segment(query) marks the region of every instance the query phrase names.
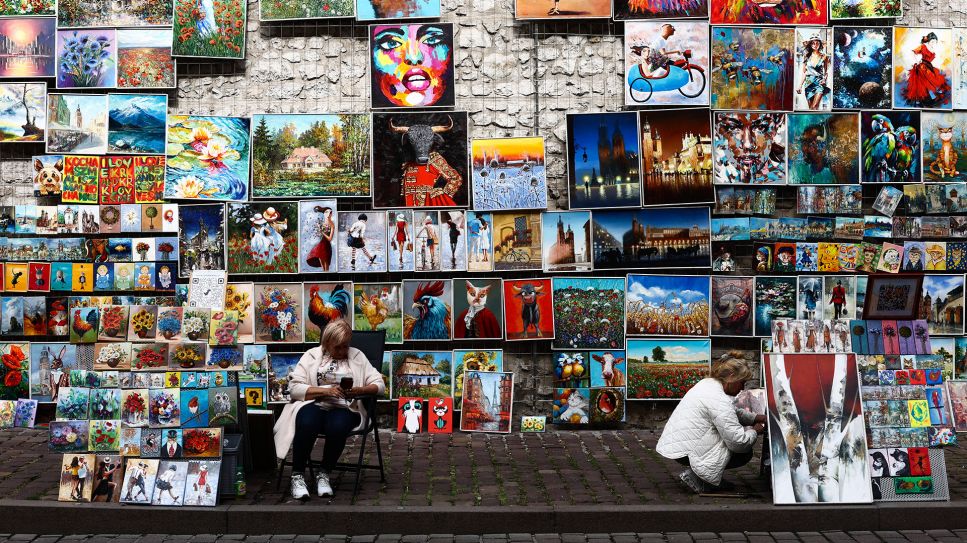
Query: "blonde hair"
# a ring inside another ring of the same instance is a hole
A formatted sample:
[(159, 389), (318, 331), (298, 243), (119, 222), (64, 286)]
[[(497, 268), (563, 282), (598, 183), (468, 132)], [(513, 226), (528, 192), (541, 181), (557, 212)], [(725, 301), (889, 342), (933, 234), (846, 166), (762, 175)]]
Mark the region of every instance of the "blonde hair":
[(735, 351), (730, 351), (724, 355), (716, 362), (712, 366), (710, 376), (719, 381), (724, 385), (739, 382), (747, 381), (753, 377), (752, 372), (745, 361), (741, 352)]
[(352, 331), (350, 326), (346, 321), (339, 319), (329, 323), (323, 331), (321, 337), (321, 344), (323, 351), (329, 353), (334, 346), (349, 343), (352, 335)]

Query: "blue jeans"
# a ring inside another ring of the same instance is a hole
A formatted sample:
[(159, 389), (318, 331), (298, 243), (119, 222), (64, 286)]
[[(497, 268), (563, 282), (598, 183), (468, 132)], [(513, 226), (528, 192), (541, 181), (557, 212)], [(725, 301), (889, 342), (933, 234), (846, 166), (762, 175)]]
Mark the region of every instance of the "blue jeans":
[(327, 472), (332, 471), (343, 451), (349, 434), (359, 425), (361, 420), (360, 415), (348, 409), (340, 408), (325, 410), (314, 404), (308, 404), (300, 409), (296, 418), (296, 426), (293, 444), (293, 473), (304, 473), (317, 437), (322, 434), (325, 440), (322, 464), (322, 469)]

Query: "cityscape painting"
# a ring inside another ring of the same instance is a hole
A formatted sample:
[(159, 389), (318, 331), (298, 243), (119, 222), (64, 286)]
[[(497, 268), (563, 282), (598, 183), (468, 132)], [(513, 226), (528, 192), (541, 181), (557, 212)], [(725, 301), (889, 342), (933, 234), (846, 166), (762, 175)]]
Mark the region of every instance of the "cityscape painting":
[(639, 169), (638, 125), (636, 112), (619, 112), (592, 114), (568, 114), (567, 119), (568, 188), (570, 209), (616, 207), (636, 207), (641, 205)]
[(592, 240), (595, 269), (654, 268), (682, 268), (705, 267), (710, 265), (710, 222), (708, 209), (703, 207), (686, 207), (682, 208), (648, 208), (636, 210), (618, 210), (598, 211), (593, 214)]

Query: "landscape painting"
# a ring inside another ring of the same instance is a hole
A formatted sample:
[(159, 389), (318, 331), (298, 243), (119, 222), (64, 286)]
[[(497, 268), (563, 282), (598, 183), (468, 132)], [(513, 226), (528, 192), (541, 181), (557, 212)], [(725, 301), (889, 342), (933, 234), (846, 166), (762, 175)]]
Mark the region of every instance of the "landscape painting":
[(892, 52), (893, 36), (889, 28), (879, 27), (866, 28), (856, 27), (833, 27), (833, 109), (879, 109), (891, 107), (892, 89)]
[(510, 433), (512, 424), (513, 400), (513, 372), (466, 371), (463, 379), (462, 408), (459, 430), (467, 432), (481, 432)]
[(57, 23), (59, 28), (104, 27), (131, 27), (170, 26), (172, 22), (172, 10), (170, 2), (163, 0), (135, 0), (125, 3), (122, 7), (108, 0), (57, 0)]
[(627, 399), (632, 400), (680, 400), (697, 383), (709, 375), (711, 360), (711, 342), (707, 339), (663, 339), (629, 339), (627, 346)]
[(291, 197), (364, 197), (370, 195), (370, 123), (368, 114), (255, 114), (253, 118), (252, 153), (253, 165), (252, 198)]
[(891, 18), (896, 18), (902, 16), (902, 4), (900, 0), (830, 0), (830, 19)]
[(641, 275), (630, 274), (628, 277), (626, 299), (626, 327), (628, 335), (671, 336), (709, 336), (710, 305), (709, 298), (709, 276)]
[(515, 0), (515, 18), (519, 20), (532, 19), (545, 19), (549, 20), (574, 19), (611, 18), (611, 0), (592, 0), (579, 3), (566, 3), (562, 7), (559, 0)]
[(712, 184), (713, 155), (710, 111), (706, 108), (691, 108), (670, 110), (650, 110), (641, 112), (639, 120), (641, 142), (642, 202), (643, 206), (711, 202), (715, 200)]
[(423, 398), (452, 397), (452, 351), (393, 351), (391, 367), (392, 390), (393, 398), (413, 396)]
[(625, 207), (637, 207), (641, 205), (639, 168), (639, 153), (637, 113), (633, 112), (618, 112), (614, 113), (567, 114), (568, 186), (570, 209)]
[(86, 29), (82, 30), (57, 30), (57, 73), (56, 84), (58, 89), (81, 88), (111, 88), (117, 86), (117, 48), (116, 31), (112, 29)]
[(555, 336), (551, 346), (555, 349), (621, 349), (624, 343), (625, 278), (598, 277), (590, 278), (553, 277), (552, 281), (553, 291), (553, 312)]
[(247, 3), (240, 0), (214, 0), (204, 2), (210, 7), (199, 10), (200, 0), (173, 0), (174, 8), (174, 38), (172, 44), (172, 56), (232, 59), (243, 59), (245, 56)]
[(45, 140), (45, 130), (47, 125), (46, 96), (46, 83), (0, 83), (0, 142), (41, 142)]
[(118, 78), (117, 85), (119, 89), (140, 89), (157, 88), (161, 89), (174, 88), (176, 84), (176, 64), (171, 54), (173, 36), (171, 28), (123, 29), (117, 31), (118, 53)]
[(47, 98), (47, 153), (82, 153), (103, 154), (107, 153), (108, 103), (107, 96), (103, 94), (58, 94), (50, 93)]
[(924, 276), (922, 295), (918, 317), (927, 321), (930, 335), (962, 335), (964, 331), (964, 293), (965, 279), (963, 274), (953, 275), (938, 275), (928, 274)]
[(689, 207), (681, 208), (663, 207), (634, 210), (617, 210), (597, 211), (593, 213), (592, 241), (594, 249), (594, 269), (657, 268), (679, 268), (706, 267), (710, 265), (710, 223), (708, 207)]
[(259, 0), (259, 21), (296, 21), (314, 19), (346, 18), (355, 16), (355, 5), (354, 0), (335, 0), (323, 2), (301, 2), (294, 0)]
[(529, 209), (547, 209), (547, 186), (545, 156), (545, 143), (543, 137), (516, 137), (514, 138), (499, 138), (473, 139), (471, 145), (472, 195), (474, 209), (478, 211)]
[(712, 27), (712, 50), (711, 104), (713, 109), (752, 110), (770, 110), (789, 111), (793, 109), (792, 97), (794, 81), (793, 72), (795, 47), (793, 30), (788, 28)]
[(248, 118), (183, 115), (168, 115), (168, 119), (165, 199), (200, 199), (242, 201), (248, 199), (250, 122)]
[(164, 154), (166, 146), (166, 125), (168, 96), (164, 94), (108, 94), (109, 111), (108, 118), (108, 146), (110, 152), (126, 154)]
[(591, 234), (592, 224), (590, 211), (566, 211), (564, 212), (546, 212), (542, 214), (542, 245), (543, 265), (546, 272), (591, 271)]
[[(54, 77), (56, 70), (54, 57), (56, 44), (56, 24), (53, 18), (15, 17), (0, 20), (0, 72), (0, 78), (17, 78)], [(22, 5), (16, 2), (11, 5)]]

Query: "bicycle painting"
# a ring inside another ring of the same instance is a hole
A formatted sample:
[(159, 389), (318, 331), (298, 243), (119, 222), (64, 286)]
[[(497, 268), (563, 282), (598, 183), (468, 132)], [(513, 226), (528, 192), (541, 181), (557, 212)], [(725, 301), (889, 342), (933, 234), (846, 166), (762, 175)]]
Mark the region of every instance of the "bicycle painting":
[(709, 105), (709, 96), (707, 76), (709, 65), (709, 24), (702, 22), (677, 21), (673, 22), (629, 22), (625, 24), (625, 71), (626, 75), (625, 100), (626, 105)]

